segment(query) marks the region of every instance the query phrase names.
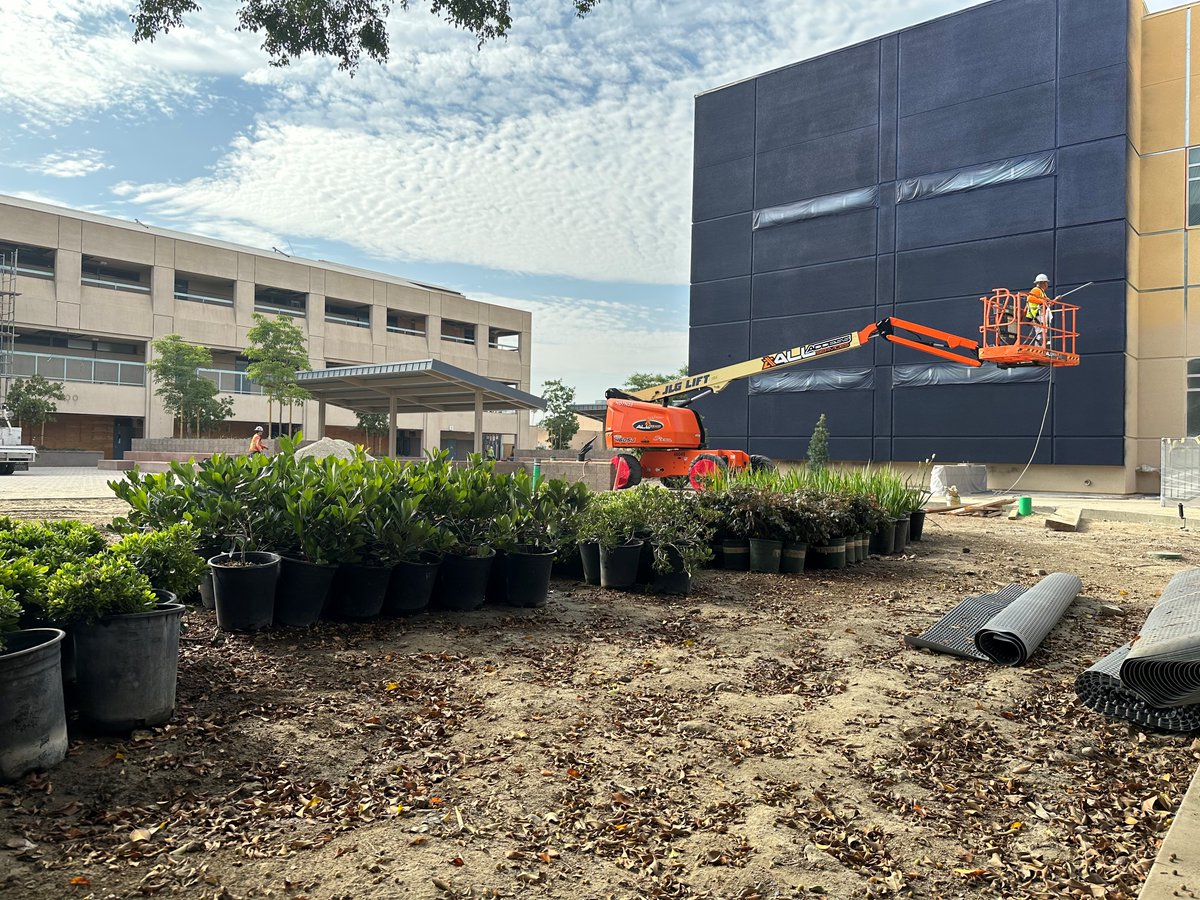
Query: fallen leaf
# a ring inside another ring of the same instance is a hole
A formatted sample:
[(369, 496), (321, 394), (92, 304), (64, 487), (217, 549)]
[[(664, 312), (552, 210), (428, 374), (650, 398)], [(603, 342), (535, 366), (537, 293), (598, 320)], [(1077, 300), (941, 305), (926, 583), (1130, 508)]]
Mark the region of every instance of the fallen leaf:
[(144, 828), (137, 828), (132, 831), (130, 838), (131, 842), (140, 842), (150, 840), (153, 835), (151, 830)]
[(450, 860), (451, 864), (457, 867), (465, 866), (465, 861), (460, 857), (455, 857)]
[(82, 876), (75, 876), (70, 879), (68, 883), (73, 886), (86, 886), (91, 885), (90, 879)]

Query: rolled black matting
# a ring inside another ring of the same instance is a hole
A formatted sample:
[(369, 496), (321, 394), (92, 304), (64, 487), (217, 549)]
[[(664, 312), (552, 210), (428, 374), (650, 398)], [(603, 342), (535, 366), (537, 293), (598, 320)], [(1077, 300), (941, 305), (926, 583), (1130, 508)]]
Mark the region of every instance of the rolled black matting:
[(1076, 576), (1064, 573), (1055, 573), (1046, 577), (989, 621), (975, 636), (975, 647), (994, 663), (1011, 666), (1024, 664), (1059, 620), (1082, 589), (1082, 581)]
[(1123, 685), (1154, 707), (1183, 707), (1200, 703), (1200, 569), (1190, 569), (1175, 575), (1165, 588), (1159, 601), (1151, 611), (1121, 666), (1119, 675)]
[(1131, 644), (1126, 644), (1100, 660), (1076, 678), (1075, 689), (1081, 701), (1090, 708), (1106, 716), (1123, 719), (1138, 725), (1173, 732), (1190, 732), (1200, 730), (1200, 704), (1165, 708), (1153, 707), (1123, 684), (1120, 677), (1121, 668), (1131, 650)]
[(997, 592), (986, 594), (964, 600), (954, 607), (920, 636), (908, 635), (904, 639), (907, 646), (984, 661), (988, 658), (975, 647), (975, 635), (986, 623), (1025, 593), (1027, 589), (1014, 583)]

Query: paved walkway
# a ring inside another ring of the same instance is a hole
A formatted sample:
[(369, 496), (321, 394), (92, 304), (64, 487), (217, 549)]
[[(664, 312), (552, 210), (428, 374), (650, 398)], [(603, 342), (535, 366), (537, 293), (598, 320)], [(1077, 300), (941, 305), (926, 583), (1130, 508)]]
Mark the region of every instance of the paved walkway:
[(95, 468), (69, 467), (34, 467), (26, 471), (0, 477), (0, 514), (5, 499), (38, 500), (73, 499), (113, 499), (113, 494), (108, 485), (108, 480), (117, 478), (122, 473), (101, 471)]

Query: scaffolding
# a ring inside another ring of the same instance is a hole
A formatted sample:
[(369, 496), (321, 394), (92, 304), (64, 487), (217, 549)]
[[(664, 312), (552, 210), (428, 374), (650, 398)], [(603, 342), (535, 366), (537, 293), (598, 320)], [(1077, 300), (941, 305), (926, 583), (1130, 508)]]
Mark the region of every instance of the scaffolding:
[(15, 249), (10, 252), (0, 253), (0, 416), (5, 415), (8, 392), (11, 381), (14, 377), (14, 350), (16, 334), (16, 278), (19, 252)]

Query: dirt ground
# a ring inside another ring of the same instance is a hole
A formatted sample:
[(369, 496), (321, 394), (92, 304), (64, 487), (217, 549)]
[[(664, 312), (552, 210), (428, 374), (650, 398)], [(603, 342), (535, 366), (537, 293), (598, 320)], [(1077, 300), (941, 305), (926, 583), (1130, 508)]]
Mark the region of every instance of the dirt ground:
[[(120, 739), (75, 736), (63, 765), (0, 791), (0, 898), (181, 896), (218, 898), (677, 897), (1135, 897), (1200, 756), (1200, 739), (1144, 733), (1106, 720), (1077, 703), (1072, 684), (1078, 672), (1134, 634), (1173, 572), (1200, 563), (1200, 534), (1160, 526), (1099, 523), (1076, 535), (1046, 532), (1039, 516), (1019, 522), (933, 517), (910, 557), (879, 559), (825, 577), (703, 572), (690, 598), (658, 598), (557, 581), (547, 609), (500, 609), (247, 636), (220, 634), (210, 611), (189, 609), (180, 663), (177, 713), (169, 725)], [(902, 635), (921, 632), (959, 599), (1057, 570), (1079, 574), (1085, 591), (1024, 669), (1010, 669), (904, 649)], [(1183, 561), (1155, 561), (1148, 551), (1182, 550)], [(120, 509), (93, 505), (91, 514), (101, 522)], [(32, 501), (16, 515), (46, 513)], [(58, 514), (88, 515), (81, 503)]]

